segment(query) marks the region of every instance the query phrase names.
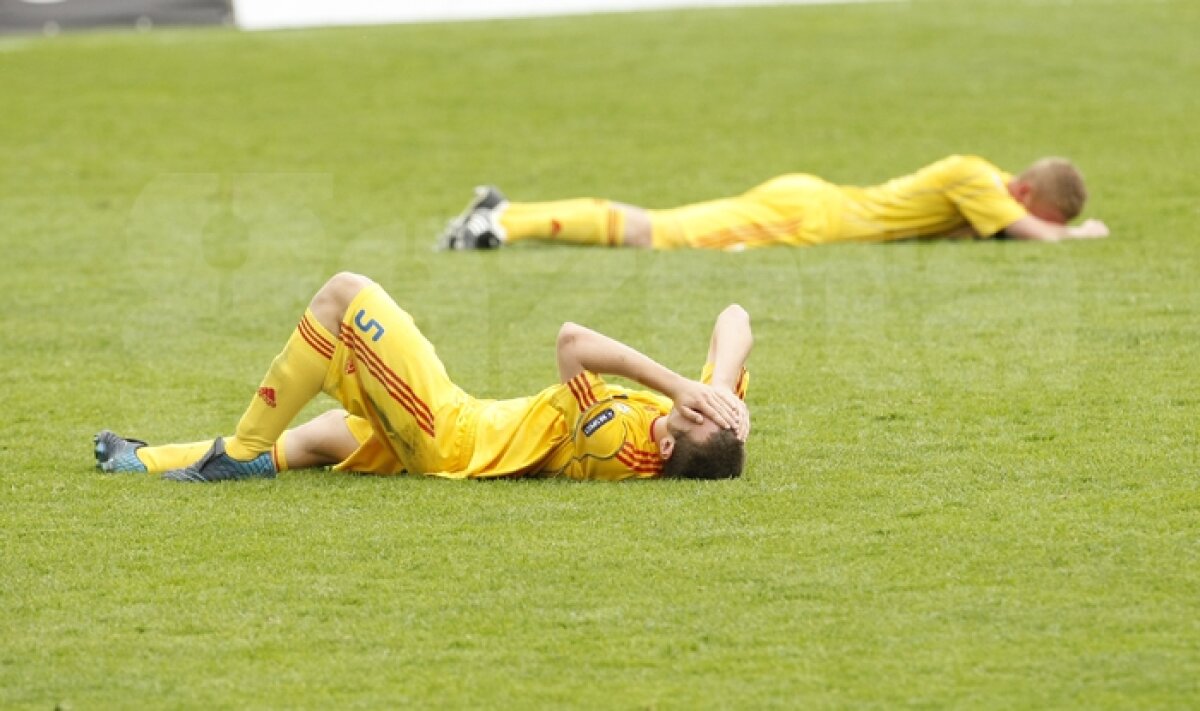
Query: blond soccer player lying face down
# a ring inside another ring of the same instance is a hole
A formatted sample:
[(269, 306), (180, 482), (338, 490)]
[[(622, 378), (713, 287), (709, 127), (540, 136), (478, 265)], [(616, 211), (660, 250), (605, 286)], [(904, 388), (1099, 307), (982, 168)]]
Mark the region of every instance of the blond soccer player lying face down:
[(1097, 219), (1069, 225), (1082, 211), (1087, 195), (1082, 175), (1070, 161), (1060, 158), (1040, 159), (1015, 177), (978, 156), (952, 155), (912, 173), (874, 186), (837, 185), (810, 174), (787, 174), (770, 180), (740, 195), (662, 210), (650, 210), (605, 199), (585, 198), (540, 202), (510, 202), (495, 187), (481, 187), (465, 211), (448, 225), (438, 244), (445, 249), (489, 249), (532, 239), (582, 245), (621, 246), (661, 249), (687, 248), (737, 250), (777, 245), (803, 246), (855, 242), (882, 242), (916, 238), (1007, 238), (1045, 241), (1105, 237), (1109, 229)]

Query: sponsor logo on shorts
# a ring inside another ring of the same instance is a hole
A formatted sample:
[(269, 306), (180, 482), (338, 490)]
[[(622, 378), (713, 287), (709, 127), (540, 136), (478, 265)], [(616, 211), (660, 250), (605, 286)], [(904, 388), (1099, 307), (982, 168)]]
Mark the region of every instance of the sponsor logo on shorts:
[(347, 376), (352, 375), (356, 372), (356, 367), (355, 362), (352, 358), (347, 360), (344, 372)]
[(615, 414), (612, 408), (607, 408), (587, 421), (584, 425), (582, 429), (585, 435), (589, 437), (604, 425), (611, 421), (615, 418)]
[(257, 392), (257, 395), (263, 400), (265, 404), (272, 408), (277, 407), (275, 388), (265, 387), (260, 387)]

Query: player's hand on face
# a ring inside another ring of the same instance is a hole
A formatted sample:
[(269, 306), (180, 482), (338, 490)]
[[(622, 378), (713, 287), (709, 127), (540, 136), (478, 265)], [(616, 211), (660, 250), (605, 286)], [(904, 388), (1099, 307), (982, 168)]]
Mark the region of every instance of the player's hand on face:
[(745, 442), (748, 436), (750, 429), (750, 418), (748, 408), (744, 401), (740, 398), (731, 390), (727, 388), (718, 386), (717, 391), (721, 396), (723, 400), (729, 404), (734, 410), (735, 414), (735, 418), (733, 423), (729, 429), (733, 430), (739, 441)]
[(696, 381), (687, 380), (673, 398), (676, 409), (689, 420), (700, 425), (705, 419), (709, 419), (723, 429), (735, 428), (739, 418), (736, 396)]
[(747, 441), (750, 430), (750, 414), (745, 402), (740, 399), (736, 399), (738, 407), (738, 419), (733, 429), (734, 429), (737, 439), (743, 443)]

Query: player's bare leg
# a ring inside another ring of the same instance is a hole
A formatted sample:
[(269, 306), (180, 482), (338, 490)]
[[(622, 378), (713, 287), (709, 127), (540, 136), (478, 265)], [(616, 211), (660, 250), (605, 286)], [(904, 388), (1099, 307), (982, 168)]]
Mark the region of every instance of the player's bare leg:
[(627, 247), (644, 248), (652, 248), (652, 222), (648, 211), (638, 206), (614, 202), (614, 206), (622, 211), (624, 215), (624, 227), (622, 239), (622, 244)]

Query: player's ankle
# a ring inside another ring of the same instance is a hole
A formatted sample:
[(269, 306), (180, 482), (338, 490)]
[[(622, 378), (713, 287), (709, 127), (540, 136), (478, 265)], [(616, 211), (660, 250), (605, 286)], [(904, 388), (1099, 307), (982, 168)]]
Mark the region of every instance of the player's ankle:
[(245, 462), (253, 460), (267, 450), (259, 448), (251, 447), (234, 436), (225, 439), (225, 453), (232, 459)]

